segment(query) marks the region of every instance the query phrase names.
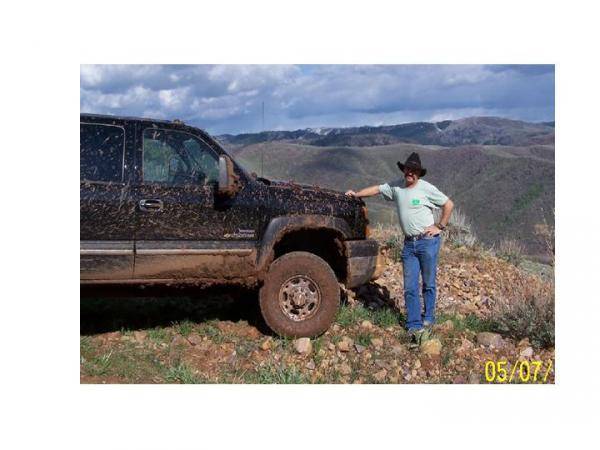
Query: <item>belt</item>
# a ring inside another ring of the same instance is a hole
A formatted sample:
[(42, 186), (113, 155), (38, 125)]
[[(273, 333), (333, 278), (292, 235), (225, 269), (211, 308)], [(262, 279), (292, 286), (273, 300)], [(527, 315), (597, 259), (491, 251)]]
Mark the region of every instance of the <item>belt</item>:
[(405, 241), (415, 241), (423, 238), (427, 236), (426, 233), (421, 233), (421, 234), (410, 236), (405, 236)]

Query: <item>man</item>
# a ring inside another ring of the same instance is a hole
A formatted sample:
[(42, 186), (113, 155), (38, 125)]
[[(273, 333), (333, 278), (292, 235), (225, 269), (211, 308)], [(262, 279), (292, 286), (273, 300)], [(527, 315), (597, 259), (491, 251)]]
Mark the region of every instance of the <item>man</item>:
[[(431, 328), (435, 320), (436, 284), (436, 272), (440, 241), (440, 233), (447, 226), (453, 207), (453, 202), (433, 185), (421, 179), (428, 172), (421, 165), (420, 156), (416, 153), (412, 153), (404, 164), (397, 162), (398, 166), (404, 175), (404, 180), (368, 187), (356, 192), (349, 190), (346, 195), (358, 197), (369, 197), (381, 193), (386, 200), (395, 201), (401, 228), (405, 236), (402, 258), (404, 279), (404, 296), (407, 313), (407, 328), (413, 344), (418, 345), (431, 337)], [(435, 224), (432, 210), (442, 207), (442, 213), (439, 222)], [(424, 308), (421, 308), (419, 288), (419, 278), (420, 274), (422, 279), (422, 288)]]

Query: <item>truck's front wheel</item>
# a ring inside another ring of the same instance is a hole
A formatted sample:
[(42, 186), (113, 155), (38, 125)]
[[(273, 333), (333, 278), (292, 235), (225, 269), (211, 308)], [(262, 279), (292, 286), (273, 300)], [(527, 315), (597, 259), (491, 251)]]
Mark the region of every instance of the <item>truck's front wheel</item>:
[(279, 335), (290, 337), (308, 337), (320, 335), (327, 330), (335, 318), (339, 306), (340, 296), (339, 284), (331, 267), (321, 258), (311, 253), (305, 252), (291, 252), (280, 257), (272, 263), (267, 274), (264, 284), (260, 290), (260, 306), (263, 317), (268, 326)]

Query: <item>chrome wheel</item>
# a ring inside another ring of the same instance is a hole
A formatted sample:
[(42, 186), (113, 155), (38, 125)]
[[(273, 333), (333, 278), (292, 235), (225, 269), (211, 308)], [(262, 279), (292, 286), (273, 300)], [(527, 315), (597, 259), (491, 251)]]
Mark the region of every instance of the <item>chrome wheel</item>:
[(302, 275), (295, 275), (282, 284), (279, 293), (279, 303), (282, 310), (289, 318), (295, 321), (302, 321), (314, 315), (321, 303), (321, 294), (317, 284), (313, 280), (306, 276)]

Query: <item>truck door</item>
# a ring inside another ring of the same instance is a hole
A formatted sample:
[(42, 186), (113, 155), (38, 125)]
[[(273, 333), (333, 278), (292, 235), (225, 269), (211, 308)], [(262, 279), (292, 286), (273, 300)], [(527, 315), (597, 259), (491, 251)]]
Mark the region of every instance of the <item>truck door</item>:
[(126, 145), (133, 137), (130, 127), (124, 122), (112, 120), (110, 124), (102, 123), (86, 123), (82, 121), (80, 125), (80, 280), (119, 280), (131, 278), (133, 274), (134, 252), (134, 220), (135, 216), (134, 205), (130, 196), (129, 186), (126, 182)]
[(255, 234), (229, 237), (227, 232), (233, 225), (230, 218), (235, 212), (227, 202), (219, 203), (216, 193), (218, 178), (218, 154), (201, 138), (185, 131), (141, 123), (137, 135), (138, 182), (132, 189), (136, 204), (136, 254), (134, 274), (135, 278), (168, 279), (211, 278), (219, 272), (233, 278), (243, 276), (255, 262), (251, 258), (255, 256)]

